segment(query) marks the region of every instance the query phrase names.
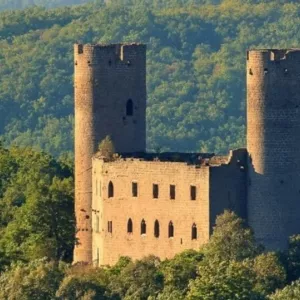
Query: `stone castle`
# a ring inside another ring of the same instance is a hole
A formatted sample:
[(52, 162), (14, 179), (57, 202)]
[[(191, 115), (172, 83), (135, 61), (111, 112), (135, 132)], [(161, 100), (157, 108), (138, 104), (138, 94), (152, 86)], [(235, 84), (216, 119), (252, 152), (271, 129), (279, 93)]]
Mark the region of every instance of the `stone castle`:
[[(146, 46), (141, 44), (84, 45), (75, 44), (75, 203), (78, 242), (74, 252), (74, 261), (93, 263), (97, 265), (114, 264), (122, 255), (138, 259), (151, 253), (163, 259), (169, 258), (186, 249), (197, 249), (209, 239), (217, 216), (227, 209), (232, 210), (245, 219), (254, 230), (257, 239), (270, 249), (285, 249), (289, 235), (300, 233), (300, 157), (299, 152), (300, 138), (300, 49), (281, 50), (252, 50), (247, 52), (247, 149), (231, 150), (228, 156), (218, 156), (208, 153), (146, 153)], [(99, 142), (107, 136), (111, 136), (117, 153), (121, 155), (118, 159), (110, 160), (95, 155)]]

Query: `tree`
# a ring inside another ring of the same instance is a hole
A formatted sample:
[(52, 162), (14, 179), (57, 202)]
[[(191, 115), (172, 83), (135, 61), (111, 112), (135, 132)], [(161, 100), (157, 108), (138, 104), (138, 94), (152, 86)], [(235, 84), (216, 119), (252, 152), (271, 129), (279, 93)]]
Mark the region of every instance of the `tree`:
[(222, 261), (220, 262), (204, 260), (199, 266), (198, 275), (196, 279), (191, 281), (189, 287), (189, 291), (187, 295), (187, 299), (192, 300), (200, 299), (203, 300), (227, 299), (234, 300), (239, 300), (243, 299), (252, 300), (265, 299), (262, 294), (259, 293), (254, 290), (256, 276), (249, 266), (247, 262), (229, 261)]
[(89, 300), (104, 299), (115, 299), (107, 296), (109, 294), (107, 287), (108, 283), (108, 279), (106, 273), (104, 269), (94, 268), (90, 266), (78, 264), (70, 268), (66, 273), (66, 275), (58, 289), (55, 295), (60, 299)]
[(168, 295), (178, 299), (179, 296), (184, 297), (187, 291), (189, 281), (196, 278), (198, 268), (198, 264), (203, 260), (203, 254), (197, 251), (193, 250), (187, 250), (179, 254), (175, 255), (175, 257), (169, 260), (162, 262), (160, 268), (164, 276), (164, 290), (160, 295), (161, 299), (166, 299), (164, 295)]
[(163, 288), (163, 275), (159, 269), (160, 261), (157, 257), (153, 256), (149, 256), (141, 260), (137, 260), (136, 262), (130, 262), (123, 268), (118, 277), (114, 277), (109, 286), (113, 294), (127, 300), (132, 299), (137, 299), (146, 300), (150, 297), (156, 297)]
[(298, 280), (287, 286), (281, 290), (277, 290), (274, 294), (269, 297), (270, 300), (296, 300), (300, 299), (300, 281)]
[(268, 252), (260, 255), (256, 257), (253, 261), (251, 268), (255, 272), (256, 276), (256, 283), (254, 289), (260, 293), (266, 296), (274, 292), (276, 289), (283, 288), (286, 282), (286, 272), (279, 258), (278, 254), (272, 252)]
[(218, 216), (216, 220), (216, 224), (209, 242), (203, 249), (205, 256), (208, 260), (220, 260), (224, 261), (229, 260), (234, 260), (241, 261), (247, 258), (253, 258), (263, 250), (256, 244), (253, 232), (250, 228), (246, 226), (245, 222), (240, 218), (233, 212), (225, 211), (222, 215)]
[(294, 235), (289, 238), (289, 244), (287, 252), (285, 254), (286, 259), (287, 263), (288, 279), (289, 282), (296, 280), (300, 278), (300, 235)]
[(110, 137), (111, 136), (106, 136), (100, 143), (98, 147), (99, 152), (98, 152), (100, 156), (102, 156), (107, 159), (112, 159), (113, 157), (114, 152), (115, 154), (115, 149), (112, 141)]
[(171, 286), (168, 286), (164, 287), (163, 291), (159, 293), (156, 299), (159, 300), (185, 300), (186, 298), (186, 293), (183, 291), (178, 290), (180, 289), (175, 289)]
[(73, 179), (71, 171), (65, 166), (60, 164), (50, 156), (43, 153), (39, 153), (30, 149), (11, 148), (10, 154), (14, 159), (17, 171), (9, 178), (9, 184), (3, 193), (3, 197), (0, 202), (1, 210), (1, 221), (3, 225), (0, 246), (8, 257), (13, 261), (28, 261), (44, 257), (56, 260), (62, 259), (71, 262), (75, 235), (74, 199), (73, 192)]
[(118, 276), (123, 271), (125, 267), (127, 267), (129, 263), (132, 263), (132, 259), (129, 257), (120, 257), (118, 261), (115, 265), (108, 269), (108, 274), (109, 272), (110, 276)]
[(64, 275), (65, 269), (67, 268), (66, 264), (53, 262), (44, 259), (32, 261), (28, 264), (13, 264), (11, 268), (0, 275), (0, 298), (4, 299), (19, 300), (17, 299), (28, 300), (34, 299), (37, 300), (51, 300), (55, 298), (55, 294)]

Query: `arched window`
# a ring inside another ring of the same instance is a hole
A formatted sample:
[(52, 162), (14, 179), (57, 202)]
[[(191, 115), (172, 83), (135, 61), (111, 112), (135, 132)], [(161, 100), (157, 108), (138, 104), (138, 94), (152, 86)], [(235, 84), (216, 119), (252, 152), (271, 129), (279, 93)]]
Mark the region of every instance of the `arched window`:
[(112, 182), (110, 180), (108, 187), (108, 198), (114, 197), (114, 187)]
[(174, 228), (173, 223), (171, 220), (169, 223), (168, 232), (168, 236), (169, 238), (174, 237)]
[(146, 234), (146, 223), (144, 219), (143, 219), (141, 223), (141, 234)]
[(133, 116), (133, 102), (130, 98), (127, 102), (126, 107), (126, 115), (129, 116)]
[(154, 235), (157, 239), (159, 237), (160, 233), (159, 223), (158, 220), (156, 220), (154, 226)]
[(197, 227), (195, 223), (192, 225), (192, 240), (196, 240), (197, 238)]
[(127, 231), (128, 233), (132, 233), (133, 231), (133, 224), (131, 218), (128, 220), (127, 227)]

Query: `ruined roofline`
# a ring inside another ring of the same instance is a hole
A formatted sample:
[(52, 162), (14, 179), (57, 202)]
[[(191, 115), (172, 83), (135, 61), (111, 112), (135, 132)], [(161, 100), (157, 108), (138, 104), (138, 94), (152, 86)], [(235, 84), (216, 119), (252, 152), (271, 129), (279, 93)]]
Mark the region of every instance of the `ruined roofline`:
[[(232, 150), (226, 155), (216, 155), (213, 153), (195, 153), (174, 152), (152, 153), (139, 152), (137, 153), (118, 153), (116, 160), (121, 161), (130, 162), (137, 161), (150, 162), (173, 163), (184, 163), (188, 165), (192, 165), (199, 166), (199, 165), (206, 166), (210, 166), (214, 167), (229, 164), (235, 156), (235, 152), (248, 152), (243, 148), (240, 149)], [(97, 153), (96, 153), (92, 159), (97, 159), (104, 160), (104, 162), (111, 162)]]

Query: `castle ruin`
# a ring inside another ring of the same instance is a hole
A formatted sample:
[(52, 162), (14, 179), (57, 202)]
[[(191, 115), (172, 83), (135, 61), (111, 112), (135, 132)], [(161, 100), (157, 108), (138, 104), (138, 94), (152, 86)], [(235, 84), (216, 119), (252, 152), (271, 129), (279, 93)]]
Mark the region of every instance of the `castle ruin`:
[[(247, 149), (231, 150), (228, 156), (218, 156), (208, 153), (146, 153), (146, 47), (142, 44), (86, 45), (76, 44), (74, 48), (75, 80), (75, 205), (78, 241), (74, 251), (74, 262), (83, 261), (97, 265), (114, 264), (122, 255), (138, 259), (150, 254), (158, 255), (161, 259), (169, 258), (186, 249), (197, 249), (209, 239), (217, 216), (227, 209), (232, 210), (245, 219), (253, 229), (258, 240), (270, 249), (285, 249), (289, 235), (300, 233), (300, 218), (297, 213), (300, 206), (300, 168), (298, 150), (300, 143), (300, 80), (300, 50), (252, 50), (247, 52)], [(115, 160), (96, 155), (98, 143), (109, 134), (119, 155)]]

